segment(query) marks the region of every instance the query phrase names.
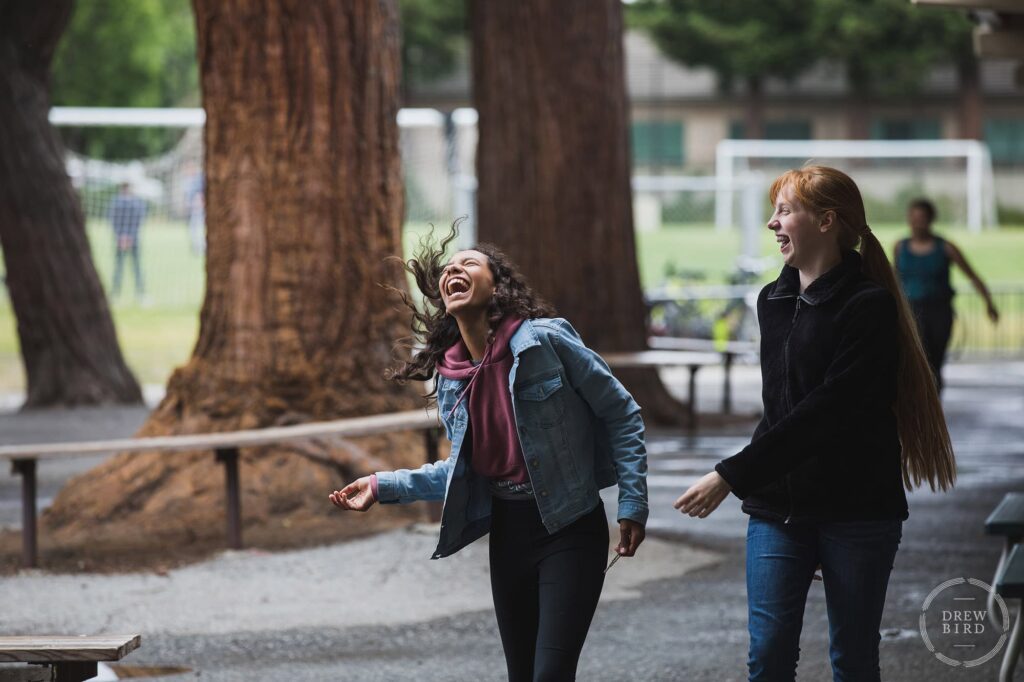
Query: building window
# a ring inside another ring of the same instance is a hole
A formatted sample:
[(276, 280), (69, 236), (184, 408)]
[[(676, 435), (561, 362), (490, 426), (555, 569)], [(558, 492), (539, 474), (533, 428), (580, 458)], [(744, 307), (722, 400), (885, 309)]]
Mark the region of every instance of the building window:
[(940, 121), (936, 119), (877, 119), (872, 123), (871, 132), (871, 138), (877, 140), (921, 140), (942, 139)]
[(639, 166), (671, 166), (682, 167), (684, 159), (683, 124), (679, 121), (634, 121), (631, 126), (631, 131), (634, 165)]
[(993, 161), (1004, 163), (1019, 163), (1024, 162), (1024, 119), (987, 119), (984, 124), (984, 140), (988, 144)]
[[(764, 122), (764, 139), (773, 140), (807, 140), (812, 139), (812, 125), (809, 120), (797, 119), (782, 119), (778, 120), (769, 120)], [(729, 124), (729, 139), (747, 139), (745, 121), (735, 120)]]

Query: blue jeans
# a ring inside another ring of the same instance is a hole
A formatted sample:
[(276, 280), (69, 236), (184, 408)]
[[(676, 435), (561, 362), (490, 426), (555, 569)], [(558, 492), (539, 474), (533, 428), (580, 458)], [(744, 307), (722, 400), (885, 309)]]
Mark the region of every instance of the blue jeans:
[(815, 569), (821, 564), (829, 623), (830, 655), (834, 682), (867, 682), (880, 680), (878, 649), (880, 638), (879, 630), (889, 577), (902, 532), (902, 521), (843, 522), (808, 524), (787, 524), (750, 517), (748, 526), (746, 563), (750, 644), (748, 664), (750, 681), (790, 681), (795, 679), (805, 602)]
[(116, 297), (120, 293), (124, 260), (126, 258), (131, 258), (134, 266), (135, 287), (136, 295), (141, 297), (144, 293), (144, 286), (140, 260), (138, 241), (134, 241), (131, 246), (123, 249), (119, 247), (115, 249), (115, 262), (113, 278), (112, 295)]

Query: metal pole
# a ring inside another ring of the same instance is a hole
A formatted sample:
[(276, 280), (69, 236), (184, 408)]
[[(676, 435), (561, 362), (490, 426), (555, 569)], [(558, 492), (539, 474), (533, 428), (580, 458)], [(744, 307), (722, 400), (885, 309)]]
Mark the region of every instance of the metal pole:
[(734, 178), (734, 162), (733, 153), (728, 141), (723, 141), (718, 144), (716, 151), (716, 181), (715, 222), (716, 230), (720, 232), (730, 229), (732, 225)]
[(27, 568), (35, 568), (38, 564), (37, 518), (36, 510), (37, 488), (37, 480), (36, 476), (37, 464), (36, 459), (14, 459), (12, 463), (12, 473), (20, 475), (22, 480), (22, 567)]
[(982, 230), (983, 185), (982, 170), (982, 160), (978, 149), (974, 148), (967, 155), (967, 225), (970, 232), (977, 233)]
[(239, 453), (237, 448), (221, 448), (216, 450), (216, 459), (224, 464), (225, 470), (227, 524), (227, 534), (228, 546), (232, 549), (242, 549), (241, 514), (241, 506), (239, 486), (239, 469), (238, 465)]
[(688, 428), (692, 430), (696, 428), (697, 422), (697, 390), (696, 377), (701, 365), (689, 365), (689, 386), (687, 412), (688, 422)]
[(1022, 626), (1022, 620), (1024, 620), (1024, 601), (1019, 611), (1006, 647), (1000, 670), (999, 677), (999, 682), (1012, 682), (1014, 675), (1014, 671), (1021, 652), (1022, 638), (1024, 638), (1024, 626)]
[(997, 628), (1001, 627), (1001, 619), (996, 616), (995, 611), (995, 599), (996, 591), (995, 587), (1002, 575), (1003, 570), (1009, 556), (1013, 549), (1022, 539), (1017, 536), (1005, 536), (1003, 549), (994, 574), (990, 590), (987, 596), (986, 608), (989, 620), (993, 627)]
[(732, 410), (731, 381), (731, 369), (734, 357), (734, 353), (728, 351), (724, 353), (724, 381), (723, 390), (722, 409), (723, 413), (727, 415), (731, 414)]

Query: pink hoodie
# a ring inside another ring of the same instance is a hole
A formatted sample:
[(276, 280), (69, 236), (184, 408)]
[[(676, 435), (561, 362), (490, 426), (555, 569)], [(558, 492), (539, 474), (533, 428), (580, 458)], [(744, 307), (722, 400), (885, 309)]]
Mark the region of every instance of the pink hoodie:
[[(469, 415), (467, 436), (471, 445), (471, 465), (476, 474), (494, 479), (526, 484), (529, 480), (517, 432), (508, 378), (514, 359), (509, 343), (522, 322), (519, 317), (505, 316), (495, 331), (494, 341), (488, 345), (480, 364), (475, 365), (465, 344), (461, 338), (447, 350), (436, 366), (437, 373), (448, 379), (468, 381), (452, 411), (462, 402), (466, 402)], [(378, 499), (377, 479), (374, 474), (371, 478), (371, 488), (374, 499)]]
[(469, 416), (468, 435), (471, 439), (471, 463), (475, 473), (489, 478), (524, 483), (529, 481), (516, 427), (508, 378), (514, 359), (509, 344), (512, 337), (522, 323), (522, 319), (507, 315), (499, 323), (494, 340), (487, 348), (479, 365), (474, 365), (466, 345), (461, 339), (448, 349), (437, 367), (437, 372), (448, 379), (469, 381), (459, 397), (459, 402), (466, 400)]

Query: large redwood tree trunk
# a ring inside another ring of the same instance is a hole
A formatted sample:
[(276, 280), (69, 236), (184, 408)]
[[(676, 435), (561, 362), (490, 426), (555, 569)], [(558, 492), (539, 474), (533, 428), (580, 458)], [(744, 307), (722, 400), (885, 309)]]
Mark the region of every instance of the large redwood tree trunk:
[(405, 286), (400, 269), (384, 259), (401, 253), (403, 195), (396, 119), (399, 99), (398, 23), (396, 2), (376, 0), (334, 0), (330, 2), (195, 0), (201, 85), (207, 117), (205, 135), (208, 220), (207, 287), (193, 359), (171, 376), (167, 395), (151, 422), (158, 428), (229, 427), (270, 424), (288, 412), (307, 418), (344, 417), (407, 408), (415, 402), (410, 392), (383, 380), (394, 340), (408, 333), (406, 315), (396, 308), (396, 299), (378, 285)]
[(49, 122), (49, 70), (54, 50), (70, 16), (72, 1), (37, 3), (0, 0), (0, 238), (6, 269), (6, 285), (14, 312), (27, 383), (26, 408), (111, 403), (141, 403), (141, 390), (122, 357), (107, 301), (91, 257), (79, 200), (66, 173), (62, 143)]
[(746, 80), (748, 85), (747, 105), (745, 111), (745, 138), (750, 139), (765, 139), (763, 80), (759, 77), (752, 77)]
[[(329, 2), (230, 0), (194, 0), (203, 104), (206, 110), (207, 288), (201, 313), (199, 337), (192, 358), (169, 379), (166, 396), (140, 432), (145, 435), (218, 431), (339, 418), (412, 408), (423, 403), (414, 390), (387, 382), (382, 374), (392, 361), (393, 342), (408, 333), (406, 316), (395, 297), (379, 285), (406, 286), (400, 268), (384, 259), (400, 253), (403, 197), (398, 140), (399, 38), (397, 2), (390, 0), (333, 0)], [(222, 478), (210, 452), (192, 456), (122, 455), (66, 487), (47, 516), (53, 526), (72, 525), (86, 504), (88, 517), (121, 524), (127, 521), (167, 531), (222, 533)], [(379, 463), (369, 458), (351, 459), (356, 450), (319, 443), (242, 452), (243, 511), (247, 525), (272, 525), (276, 517), (300, 513), (324, 518), (333, 510), (325, 496), (345, 479)], [(403, 447), (391, 461), (423, 460), (423, 449)], [(109, 487), (117, 492), (108, 500), (93, 500), (85, 493)], [(391, 458), (392, 447), (377, 449)]]
[[(635, 249), (631, 202), (627, 101), (624, 76), (621, 0), (524, 0), (512, 2), (476, 1), (471, 6), (474, 102), (479, 113), (478, 172), (478, 226), (481, 241), (497, 243), (521, 267), (533, 287), (554, 303), (560, 313), (570, 319), (588, 344), (600, 351), (629, 351), (646, 349), (645, 313)], [(643, 407), (649, 421), (679, 423), (681, 406), (668, 394), (655, 370), (617, 372)]]

